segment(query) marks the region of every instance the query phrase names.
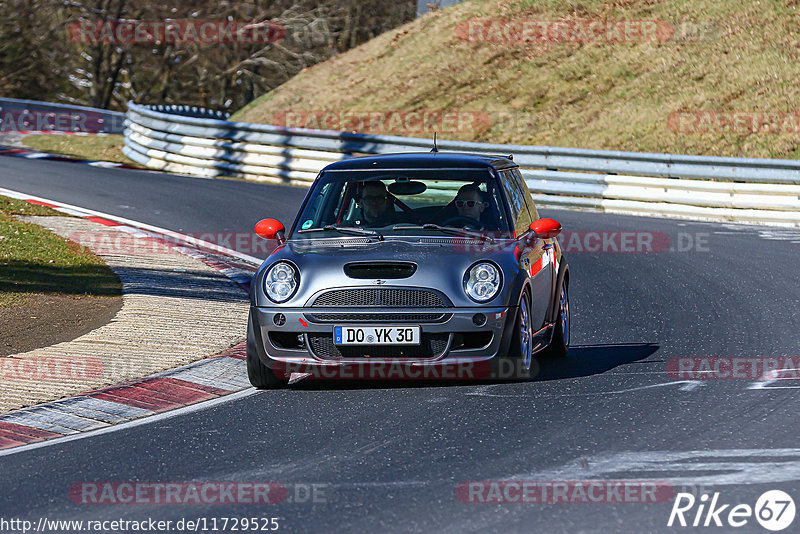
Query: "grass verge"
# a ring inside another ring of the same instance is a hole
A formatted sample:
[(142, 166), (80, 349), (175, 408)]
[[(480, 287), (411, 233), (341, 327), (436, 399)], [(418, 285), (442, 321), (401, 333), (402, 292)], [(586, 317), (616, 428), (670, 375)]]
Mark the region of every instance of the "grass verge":
[(107, 135), (85, 135), (32, 134), (24, 137), (23, 142), (27, 147), (45, 152), (65, 155), (85, 159), (115, 162), (143, 168), (144, 167), (127, 158), (122, 151), (124, 144), (124, 136), (115, 134)]
[(101, 296), (121, 296), (121, 283), (118, 277), (101, 259), (84, 248), (39, 226), (18, 220), (15, 215), (64, 215), (51, 209), (0, 196), (0, 308), (22, 304), (29, 295), (46, 293), (51, 294)]

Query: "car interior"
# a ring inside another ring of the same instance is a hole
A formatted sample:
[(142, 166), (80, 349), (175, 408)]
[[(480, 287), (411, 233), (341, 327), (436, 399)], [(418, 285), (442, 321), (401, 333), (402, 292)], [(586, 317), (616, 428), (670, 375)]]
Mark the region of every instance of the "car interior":
[[(424, 183), (416, 181), (395, 181), (388, 184), (387, 195), (390, 206), (394, 210), (400, 224), (418, 225), (431, 223), (445, 226), (468, 227), (481, 230), (494, 231), (500, 228), (501, 213), (498, 207), (500, 205), (498, 193), (491, 184), (475, 183), (480, 189), (486, 207), (482, 213), (479, 224), (470, 223), (469, 219), (460, 216), (455, 204), (457, 188), (439, 195), (439, 202), (419, 201), (415, 198), (427, 189)], [(357, 225), (356, 221), (363, 220), (361, 197), (366, 181), (354, 182), (348, 184), (342, 198), (342, 206), (346, 207), (339, 215), (335, 224), (344, 225)]]

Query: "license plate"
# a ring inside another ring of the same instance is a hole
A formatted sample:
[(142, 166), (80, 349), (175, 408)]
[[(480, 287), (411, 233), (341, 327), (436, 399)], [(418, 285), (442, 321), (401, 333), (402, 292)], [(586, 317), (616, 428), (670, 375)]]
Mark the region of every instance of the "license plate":
[(334, 345), (419, 345), (421, 337), (420, 326), (334, 326)]

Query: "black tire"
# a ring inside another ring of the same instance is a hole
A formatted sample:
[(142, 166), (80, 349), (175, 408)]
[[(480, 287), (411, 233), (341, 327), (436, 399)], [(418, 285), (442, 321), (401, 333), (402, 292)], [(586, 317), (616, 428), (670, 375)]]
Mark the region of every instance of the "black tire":
[(530, 380), (532, 367), (535, 365), (532, 350), (533, 332), (530, 320), (530, 311), (531, 301), (528, 291), (525, 289), (518, 304), (513, 333), (508, 352), (505, 358), (499, 360), (495, 370), (495, 376), (502, 380)]
[(560, 358), (566, 357), (569, 350), (571, 332), (570, 315), (567, 278), (565, 278), (562, 282), (558, 295), (558, 305), (552, 338), (549, 346), (540, 353), (545, 357)]
[(246, 349), (246, 360), (248, 376), (250, 382), (252, 386), (258, 389), (272, 389), (287, 386), (288, 380), (277, 377), (273, 371), (262, 363), (258, 354), (255, 336), (251, 316), (248, 319), (248, 325)]

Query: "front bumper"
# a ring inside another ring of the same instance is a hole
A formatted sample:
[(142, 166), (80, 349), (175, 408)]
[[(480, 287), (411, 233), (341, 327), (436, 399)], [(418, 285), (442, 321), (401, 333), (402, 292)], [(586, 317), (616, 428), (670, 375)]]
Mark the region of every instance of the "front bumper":
[[(442, 370), (454, 369), (456, 376), (442, 374), (441, 378), (479, 378), (483, 367), (507, 352), (516, 316), (516, 307), (409, 309), (378, 310), (374, 308), (350, 309), (346, 311), (314, 308), (279, 308), (251, 307), (250, 318), (254, 345), (263, 364), (281, 374), (316, 372), (334, 368), (349, 368), (355, 374), (350, 378), (373, 377), (371, 369), (389, 369), (401, 365), (404, 374), (414, 377), (415, 371)], [(333, 342), (333, 329), (335, 325), (419, 325), (422, 333), (422, 345), (413, 347), (334, 347)], [(379, 320), (362, 320), (370, 317), (379, 317)], [(407, 318), (400, 322), (397, 317)]]

